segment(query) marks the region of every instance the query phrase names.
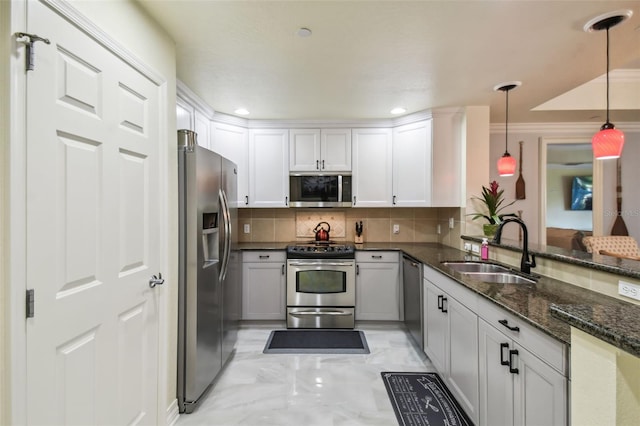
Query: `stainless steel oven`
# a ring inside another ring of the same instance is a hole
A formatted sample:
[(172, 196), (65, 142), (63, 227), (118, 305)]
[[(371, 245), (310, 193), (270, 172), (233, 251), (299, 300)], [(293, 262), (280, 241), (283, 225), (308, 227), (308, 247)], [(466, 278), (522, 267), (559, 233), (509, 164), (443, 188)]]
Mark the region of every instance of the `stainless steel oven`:
[(353, 246), (335, 245), (322, 245), (310, 244), (289, 247), (287, 251), (288, 255), (287, 266), (287, 328), (354, 328), (355, 322), (355, 259)]

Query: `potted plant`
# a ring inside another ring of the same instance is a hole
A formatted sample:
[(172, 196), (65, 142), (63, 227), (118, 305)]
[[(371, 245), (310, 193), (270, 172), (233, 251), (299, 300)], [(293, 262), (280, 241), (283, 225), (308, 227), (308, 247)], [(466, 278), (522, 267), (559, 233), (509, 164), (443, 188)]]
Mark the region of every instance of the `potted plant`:
[(482, 205), (481, 211), (472, 214), (472, 220), (483, 218), (489, 222), (483, 225), (483, 231), (486, 236), (493, 236), (504, 217), (517, 217), (517, 215), (512, 213), (501, 213), (503, 209), (515, 203), (515, 200), (508, 204), (504, 204), (505, 201), (503, 197), (504, 189), (499, 189), (499, 185), (495, 180), (491, 182), (489, 187), (482, 186), (482, 197), (472, 196), (471, 198), (473, 203)]

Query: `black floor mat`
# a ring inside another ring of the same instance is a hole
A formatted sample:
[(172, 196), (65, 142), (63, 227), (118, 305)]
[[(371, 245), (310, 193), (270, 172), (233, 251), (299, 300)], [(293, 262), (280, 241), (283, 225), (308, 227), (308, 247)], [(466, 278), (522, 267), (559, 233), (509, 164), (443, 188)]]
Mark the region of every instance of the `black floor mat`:
[(356, 330), (337, 330), (315, 329), (289, 329), (287, 330), (275, 330), (271, 332), (263, 353), (277, 353), (284, 354), (305, 353), (328, 354), (368, 354), (369, 350), (364, 333), (364, 332)]
[(448, 425), (473, 426), (472, 422), (464, 412), (440, 378), (436, 373), (392, 372), (381, 372), (382, 378), (398, 421), (400, 425), (425, 426)]

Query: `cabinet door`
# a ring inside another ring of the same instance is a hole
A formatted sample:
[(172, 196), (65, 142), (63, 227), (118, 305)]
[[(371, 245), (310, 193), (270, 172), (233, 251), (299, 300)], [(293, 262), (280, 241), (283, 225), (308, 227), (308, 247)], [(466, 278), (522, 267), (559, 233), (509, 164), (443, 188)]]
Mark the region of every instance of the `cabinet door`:
[(396, 321), (400, 320), (400, 298), (399, 275), (399, 266), (397, 262), (395, 263), (357, 263), (356, 286), (356, 320), (387, 320)]
[(508, 365), (502, 365), (502, 361), (508, 362), (512, 340), (480, 318), (478, 327), (479, 333), (479, 373), (480, 393), (479, 409), (480, 419), (479, 424), (485, 426), (500, 426), (513, 424), (513, 379)]
[(320, 130), (316, 129), (293, 129), (289, 131), (289, 170), (293, 172), (298, 171), (321, 171), (321, 157), (320, 134)]
[(445, 295), (446, 299), (444, 306), (448, 312), (449, 332), (449, 343), (447, 348), (448, 362), (448, 376), (446, 381), (450, 389), (456, 396), (458, 401), (473, 422), (477, 424), (479, 416), (478, 411), (479, 402), (478, 387), (478, 342), (477, 315), (449, 295)]
[(394, 128), (393, 136), (393, 205), (399, 207), (427, 207), (431, 205), (432, 163), (431, 120), (419, 122)]
[(352, 152), (351, 129), (323, 129), (321, 132), (321, 156), (320, 167), (322, 171), (333, 172), (352, 171)]
[(514, 425), (531, 426), (539, 425), (552, 426), (567, 425), (567, 393), (565, 377), (518, 344), (513, 345), (518, 352), (517, 361), (518, 373), (513, 375), (514, 381)]
[(269, 208), (280, 207), (288, 207), (289, 184), (288, 173), (288, 164), (289, 160), (288, 149), (288, 129), (251, 129), (249, 140), (249, 207), (265, 207)]
[(285, 277), (285, 263), (243, 263), (243, 273), (242, 318), (245, 320), (285, 320), (286, 316), (285, 307), (285, 288), (286, 284)]
[(177, 96), (176, 103), (176, 111), (177, 117), (176, 126), (178, 130), (183, 129), (193, 130), (193, 124), (194, 108), (181, 98)]
[(213, 150), (232, 161), (238, 166), (237, 192), (238, 196), (237, 203), (237, 207), (248, 207), (249, 189), (249, 158), (248, 135), (247, 129), (237, 126), (213, 122), (211, 128), (212, 135), (211, 140)]
[(390, 129), (354, 129), (352, 134), (353, 140), (353, 181), (352, 185), (353, 199), (353, 207), (391, 207), (392, 193), (392, 141)]
[(208, 149), (212, 151), (210, 136), (210, 119), (196, 109), (194, 119), (195, 117), (195, 128), (194, 130), (197, 134), (197, 139), (198, 145)]
[(447, 313), (440, 309), (444, 301), (445, 293), (429, 281), (424, 280), (425, 285), (423, 294), (424, 318), (425, 322), (424, 329), (424, 351), (430, 359), (438, 372), (444, 376), (447, 372), (446, 357), (446, 350), (448, 330), (448, 322)]
[(431, 207), (457, 207), (466, 205), (462, 190), (464, 173), (460, 159), (463, 154), (462, 143), (464, 116), (463, 112), (457, 109), (434, 110), (432, 121), (432, 154), (433, 158), (432, 165), (432, 192)]

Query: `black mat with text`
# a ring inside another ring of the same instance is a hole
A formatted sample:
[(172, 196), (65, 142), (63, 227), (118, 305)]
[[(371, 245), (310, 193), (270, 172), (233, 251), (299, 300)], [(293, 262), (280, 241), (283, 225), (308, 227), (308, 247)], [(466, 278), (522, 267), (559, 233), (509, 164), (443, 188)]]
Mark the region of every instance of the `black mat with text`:
[(436, 373), (418, 372), (381, 372), (382, 378), (398, 421), (400, 426), (443, 426), (473, 426), (472, 422), (464, 412), (444, 383)]

